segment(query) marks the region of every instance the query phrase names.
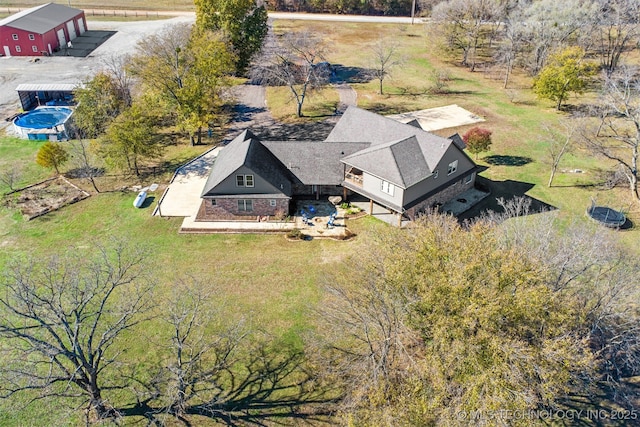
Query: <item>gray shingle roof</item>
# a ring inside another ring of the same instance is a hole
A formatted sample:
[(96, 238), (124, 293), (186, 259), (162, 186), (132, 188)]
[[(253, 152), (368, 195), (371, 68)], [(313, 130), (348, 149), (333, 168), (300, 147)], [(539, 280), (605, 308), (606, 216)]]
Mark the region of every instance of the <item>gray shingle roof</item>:
[(463, 150), (466, 148), (466, 144), (462, 138), (457, 132), (449, 137), (457, 147)]
[(340, 159), (368, 147), (370, 143), (336, 142), (322, 142), (304, 141), (300, 142), (288, 141), (264, 141), (263, 143), (302, 184), (309, 185), (321, 184), (326, 185), (340, 185), (344, 178), (344, 171)]
[(430, 133), (409, 124), (405, 124), (356, 107), (349, 107), (327, 138), (327, 141), (371, 141), (371, 148), (343, 159), (344, 162), (402, 187), (407, 188), (430, 175), (452, 143), (451, 139), (446, 139)]
[(241, 167), (246, 166), (274, 187), (272, 194), (291, 195), (293, 182), (299, 182), (305, 185), (340, 185), (343, 181), (344, 165), (350, 165), (406, 189), (429, 177), (451, 145), (462, 151), (452, 140), (437, 136), (409, 124), (405, 124), (355, 107), (349, 107), (324, 142), (260, 141), (249, 131), (245, 131), (233, 140), (218, 156), (201, 196), (229, 194), (215, 188)]
[(219, 154), (212, 168), (211, 172), (203, 189), (201, 196), (208, 196), (221, 194), (216, 192), (216, 187), (241, 167), (245, 166), (273, 186), (273, 194), (281, 194), (289, 197), (292, 193), (291, 184), (291, 179), (283, 165), (250, 131), (246, 130), (229, 143)]
[(0, 21), (0, 26), (9, 26), (14, 28), (39, 34), (43, 34), (61, 24), (68, 21), (82, 12), (82, 10), (73, 8), (58, 4), (52, 3), (47, 4), (24, 10), (16, 14), (10, 16)]
[(422, 148), (414, 135), (405, 139), (375, 145), (342, 159), (343, 163), (353, 166), (392, 183), (405, 189), (421, 181), (432, 173), (424, 157)]

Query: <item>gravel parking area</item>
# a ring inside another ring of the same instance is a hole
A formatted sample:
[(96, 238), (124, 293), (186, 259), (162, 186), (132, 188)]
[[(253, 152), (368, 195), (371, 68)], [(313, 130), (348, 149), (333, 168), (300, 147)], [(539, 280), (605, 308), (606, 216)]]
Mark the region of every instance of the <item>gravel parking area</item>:
[(32, 83), (64, 83), (77, 84), (89, 78), (104, 67), (105, 60), (117, 56), (134, 53), (137, 42), (145, 36), (159, 31), (168, 24), (193, 21), (193, 17), (178, 17), (170, 19), (128, 22), (94, 21), (88, 21), (87, 25), (90, 30), (117, 31), (114, 35), (85, 58), (71, 57), (0, 57), (0, 127), (10, 125), (4, 119), (17, 113), (21, 109), (16, 89), (19, 84)]

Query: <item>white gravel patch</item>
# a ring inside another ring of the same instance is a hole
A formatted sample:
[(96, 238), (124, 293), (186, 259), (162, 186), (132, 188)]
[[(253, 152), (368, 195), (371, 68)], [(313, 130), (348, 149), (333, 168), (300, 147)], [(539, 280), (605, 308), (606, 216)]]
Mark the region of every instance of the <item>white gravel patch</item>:
[(405, 124), (416, 119), (424, 131), (432, 131), (476, 123), (486, 121), (481, 117), (467, 110), (454, 104), (452, 105), (410, 112), (387, 116)]

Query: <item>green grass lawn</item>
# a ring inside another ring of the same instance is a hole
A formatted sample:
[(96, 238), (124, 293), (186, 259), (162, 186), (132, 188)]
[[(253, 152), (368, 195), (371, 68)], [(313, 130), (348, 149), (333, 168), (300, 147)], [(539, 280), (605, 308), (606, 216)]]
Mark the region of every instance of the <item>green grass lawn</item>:
[[(110, 0), (107, 2), (96, 0), (75, 0), (70, 2), (66, 0), (56, 0), (52, 2), (65, 5), (70, 5), (75, 8), (84, 9), (92, 9), (143, 10), (176, 10), (195, 11), (193, 1), (187, 0), (161, 0), (157, 1), (149, 0)], [(17, 7), (26, 8), (44, 4), (40, 1), (36, 0), (9, 0), (3, 3), (0, 12), (2, 12), (2, 7)]]
[[(552, 102), (537, 99), (530, 88), (532, 81), (528, 76), (516, 72), (511, 78), (508, 89), (504, 89), (501, 76), (477, 71), (473, 73), (458, 65), (456, 58), (446, 54), (438, 46), (439, 41), (422, 25), (365, 24), (277, 20), (274, 25), (277, 33), (304, 29), (319, 34), (332, 48), (327, 59), (331, 63), (351, 67), (367, 68), (372, 63), (369, 47), (381, 37), (389, 44), (396, 44), (399, 57), (403, 58), (403, 64), (392, 69), (388, 78), (384, 80), (384, 95), (378, 94), (378, 81), (351, 84), (357, 93), (358, 106), (385, 115), (453, 104), (457, 104), (485, 119), (480, 125), (493, 131), (491, 152), (479, 154), (478, 164), (487, 168), (482, 175), (496, 182), (512, 180), (533, 185), (526, 194), (560, 210), (562, 215), (582, 218), (592, 197), (615, 208), (625, 207), (634, 223), (640, 220), (640, 211), (630, 198), (626, 188), (605, 190), (596, 185), (599, 172), (613, 166), (606, 161), (578, 149), (563, 158), (552, 188), (547, 187), (550, 170), (547, 151), (546, 135), (542, 125), (558, 126), (558, 120), (566, 117), (566, 113), (556, 111)], [(433, 76), (435, 71), (449, 76), (448, 93), (434, 94), (429, 90), (434, 84)], [(490, 156), (514, 156), (528, 160), (520, 166), (489, 164)], [(468, 130), (471, 125), (433, 132), (445, 137)], [(575, 104), (589, 101), (595, 94), (587, 93), (582, 98), (572, 97), (569, 102)], [(636, 228), (624, 234), (622, 239), (632, 241), (628, 236), (637, 236), (638, 232)], [(581, 174), (567, 172), (576, 169), (584, 170)]]
[[(107, 242), (113, 238), (126, 239), (147, 249), (150, 254), (151, 268), (158, 280), (155, 296), (160, 311), (178, 281), (190, 275), (201, 279), (202, 286), (220, 293), (211, 297), (224, 301), (229, 316), (244, 315), (258, 329), (289, 345), (299, 346), (302, 332), (314, 327), (314, 306), (322, 296), (322, 286), (347, 256), (358, 253), (358, 246), (366, 244), (369, 235), (385, 225), (371, 218), (353, 221), (348, 225), (359, 236), (351, 241), (315, 240), (308, 242), (289, 242), (281, 235), (178, 235), (181, 219), (167, 219), (150, 216), (156, 201), (148, 208), (136, 209), (131, 206), (136, 192), (117, 190), (134, 184), (167, 183), (176, 167), (204, 151), (209, 146), (191, 147), (183, 143), (167, 146), (163, 159), (148, 165), (158, 167), (156, 176), (147, 174), (142, 178), (105, 176), (97, 182), (104, 192), (27, 223), (16, 210), (0, 205), (0, 271), (17, 255), (47, 256), (73, 246), (89, 251), (96, 241)], [(550, 103), (537, 101), (531, 94), (527, 76), (514, 76), (513, 89), (503, 90), (501, 81), (479, 72), (471, 73), (445, 58), (421, 26), (369, 24), (275, 21), (276, 30), (283, 32), (302, 28), (319, 33), (333, 47), (328, 61), (345, 66), (365, 68), (368, 62), (367, 45), (381, 36), (390, 41), (398, 41), (405, 64), (394, 69), (385, 83), (383, 96), (377, 93), (377, 82), (354, 84), (359, 106), (386, 114), (456, 104), (486, 118), (482, 126), (493, 130), (493, 145), (490, 152), (480, 154), (478, 164), (487, 168), (481, 175), (495, 181), (514, 181), (531, 184), (528, 195), (556, 208), (568, 219), (582, 217), (591, 197), (615, 207), (630, 206), (626, 188), (606, 191), (593, 186), (597, 170), (606, 168), (606, 163), (578, 150), (564, 158), (560, 170), (583, 169), (585, 174), (559, 172), (552, 188), (546, 187), (549, 171), (541, 122), (553, 122), (564, 115), (555, 111)], [(39, 402), (22, 411), (18, 401), (0, 401), (0, 425), (44, 425), (62, 419), (70, 425), (77, 425), (78, 418), (68, 418), (72, 410), (50, 402)], [(23, 170), (21, 185), (39, 181), (52, 174), (35, 164), (36, 142), (0, 137), (0, 170), (17, 164)], [(318, 120), (335, 108), (338, 96), (332, 88), (312, 94), (305, 105), (306, 120)], [(285, 87), (268, 91), (268, 104), (275, 117), (294, 123), (295, 104), (289, 103)], [(130, 335), (120, 344), (144, 364), (155, 358), (136, 335)], [(450, 77), (448, 94), (430, 94), (433, 70), (445, 70)], [(622, 241), (637, 250), (637, 228), (619, 234)], [(519, 165), (489, 163), (496, 156), (526, 159)], [(150, 8), (151, 2), (125, 2), (130, 8)], [(163, 332), (162, 322), (154, 321), (149, 328), (157, 335)], [(437, 132), (444, 136), (469, 129), (462, 127)], [(638, 208), (633, 205), (629, 215), (635, 221), (640, 220)], [(171, 8), (188, 7), (177, 0)], [(91, 190), (87, 182), (78, 182), (84, 189)], [(165, 3), (152, 3), (160, 9)]]
[[(321, 120), (334, 114), (339, 101), (339, 97), (336, 91), (331, 88), (323, 88), (307, 92), (307, 96), (303, 104), (302, 112), (306, 120)], [(296, 102), (293, 95), (288, 87), (269, 87), (267, 90), (268, 103), (269, 109), (274, 118), (278, 120), (290, 123), (294, 123), (299, 119), (296, 114)]]
[[(357, 246), (357, 241), (339, 242), (331, 240), (316, 240), (309, 242), (290, 242), (280, 235), (178, 235), (180, 219), (163, 219), (151, 216), (152, 207), (137, 210), (131, 206), (135, 192), (113, 192), (96, 195), (61, 210), (27, 222), (14, 215), (13, 224), (0, 235), (0, 270), (19, 253), (37, 257), (60, 252), (71, 246), (90, 251), (97, 241), (108, 244), (111, 239), (125, 239), (134, 244), (140, 245), (149, 251), (152, 271), (158, 282), (154, 295), (158, 312), (162, 312), (178, 281), (196, 277), (207, 293), (216, 290), (210, 297), (213, 304), (221, 304), (224, 318), (244, 317), (253, 330), (267, 335), (269, 339), (298, 349), (301, 344), (301, 333), (313, 327), (313, 309), (321, 294), (322, 285), (329, 274), (340, 266), (341, 260)], [(16, 412), (16, 401), (0, 401), (0, 425), (35, 425), (45, 419), (48, 413), (53, 419), (60, 417), (67, 420), (70, 410), (51, 401), (43, 401), (35, 404), (35, 409)], [(144, 325), (144, 329), (128, 335), (120, 344), (127, 352), (127, 356), (143, 366), (158, 357), (139, 341), (141, 334), (147, 337), (145, 342), (165, 333), (166, 324), (158, 319)], [(1, 212), (2, 217), (13, 215), (5, 210)]]

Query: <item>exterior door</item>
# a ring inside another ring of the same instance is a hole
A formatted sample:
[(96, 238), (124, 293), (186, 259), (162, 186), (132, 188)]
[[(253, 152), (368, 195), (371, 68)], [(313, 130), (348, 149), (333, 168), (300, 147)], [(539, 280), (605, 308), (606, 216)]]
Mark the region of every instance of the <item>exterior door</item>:
[(66, 39), (64, 31), (64, 29), (61, 29), (57, 30), (57, 36), (59, 44), (59, 47), (62, 49), (66, 47)]
[(83, 33), (87, 30), (86, 29), (84, 21), (84, 17), (83, 19), (82, 17), (78, 19), (78, 23), (79, 31), (80, 35), (85, 34)]
[(69, 40), (74, 40), (76, 37), (76, 31), (74, 23), (74, 21), (72, 20), (66, 23), (67, 28), (69, 36)]
[(11, 56), (10, 51), (10, 50), (9, 46), (3, 46), (4, 51), (4, 55), (8, 57), (9, 56)]

